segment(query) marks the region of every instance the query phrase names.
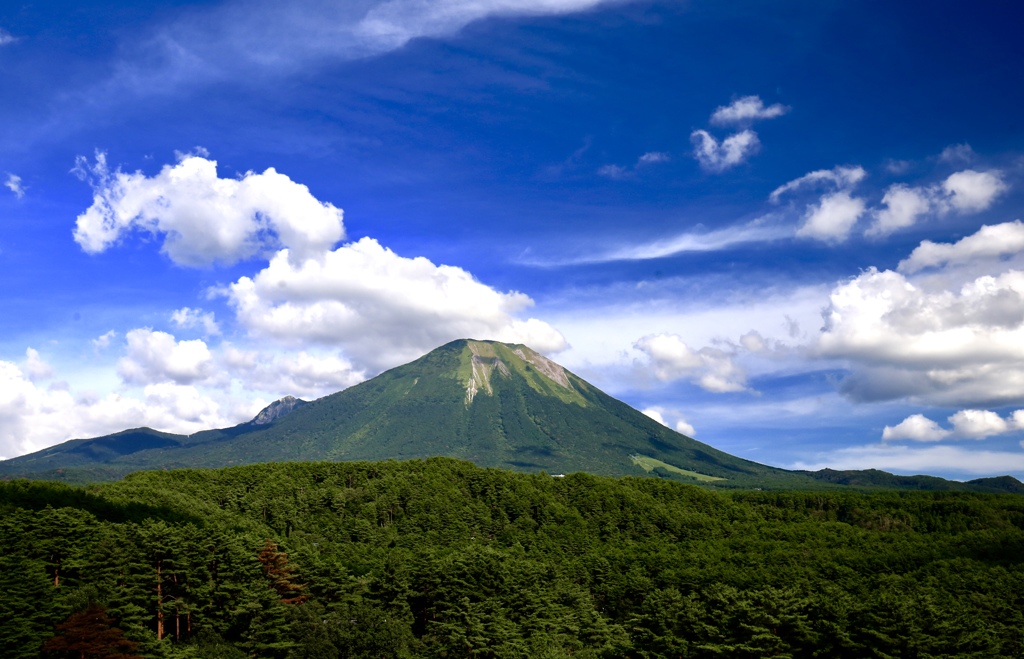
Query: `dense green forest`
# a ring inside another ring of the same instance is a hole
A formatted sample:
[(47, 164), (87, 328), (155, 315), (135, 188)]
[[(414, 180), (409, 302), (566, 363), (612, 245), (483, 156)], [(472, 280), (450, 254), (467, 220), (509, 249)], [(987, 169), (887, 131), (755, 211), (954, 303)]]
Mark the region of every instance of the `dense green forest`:
[(0, 483), (0, 655), (6, 658), (55, 657), (337, 658), (352, 657), (1024, 657), (1024, 496), (956, 492), (719, 492), (654, 478), (607, 478), (578, 473), (561, 478), (488, 469), (448, 458), (409, 462), (268, 464), (224, 469), (136, 473), (116, 483), (78, 488), (56, 483), (17, 480)]

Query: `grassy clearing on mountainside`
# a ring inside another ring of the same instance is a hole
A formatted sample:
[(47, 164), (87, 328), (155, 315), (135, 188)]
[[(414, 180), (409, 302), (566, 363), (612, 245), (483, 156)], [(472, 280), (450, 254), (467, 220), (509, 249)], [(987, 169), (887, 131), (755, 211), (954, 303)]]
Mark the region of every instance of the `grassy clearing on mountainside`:
[(711, 476), (679, 468), (651, 457), (634, 455), (629, 457), (633, 463), (641, 467), (645, 472), (650, 473), (659, 468), (704, 482), (708, 482), (723, 481), (728, 479)]

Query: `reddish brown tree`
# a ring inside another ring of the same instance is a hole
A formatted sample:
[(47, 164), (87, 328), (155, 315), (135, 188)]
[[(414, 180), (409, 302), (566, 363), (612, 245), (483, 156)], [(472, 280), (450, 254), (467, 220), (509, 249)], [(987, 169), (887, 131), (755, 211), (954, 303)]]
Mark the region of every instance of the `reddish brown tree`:
[(264, 547), (259, 554), (259, 558), (266, 576), (271, 582), (272, 586), (281, 598), (282, 603), (297, 605), (309, 598), (305, 595), (301, 595), (300, 591), (305, 588), (305, 584), (299, 584), (293, 583), (294, 568), (288, 564), (287, 553), (278, 551), (278, 545), (268, 538)]
[(47, 641), (43, 647), (44, 652), (59, 656), (78, 659), (144, 659), (135, 653), (138, 649), (138, 644), (124, 637), (122, 630), (114, 626), (115, 622), (99, 604), (91, 603), (87, 609), (73, 614), (66, 620), (56, 626), (58, 635)]

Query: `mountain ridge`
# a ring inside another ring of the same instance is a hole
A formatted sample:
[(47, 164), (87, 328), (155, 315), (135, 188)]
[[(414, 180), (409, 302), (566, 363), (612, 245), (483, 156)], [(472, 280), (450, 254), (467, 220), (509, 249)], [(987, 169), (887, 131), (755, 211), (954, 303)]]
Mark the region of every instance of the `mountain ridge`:
[(1007, 476), (972, 485), (930, 477), (902, 477), (880, 472), (794, 472), (742, 459), (676, 432), (605, 393), (548, 358), (522, 344), (460, 339), (340, 392), (309, 402), (289, 396), (270, 404), (253, 419), (233, 427), (179, 435), (141, 427), (97, 438), (72, 440), (29, 455), (0, 462), (0, 477), (24, 476), (68, 480), (109, 480), (133, 471), (187, 467), (217, 467), (281, 461), (366, 461), (421, 459), (438, 456), (464, 459), (482, 466), (534, 472), (562, 473), (583, 472), (613, 476), (655, 476), (715, 487), (807, 489), (850, 487), (913, 489), (975, 489), (981, 491), (1015, 491), (1021, 483)]

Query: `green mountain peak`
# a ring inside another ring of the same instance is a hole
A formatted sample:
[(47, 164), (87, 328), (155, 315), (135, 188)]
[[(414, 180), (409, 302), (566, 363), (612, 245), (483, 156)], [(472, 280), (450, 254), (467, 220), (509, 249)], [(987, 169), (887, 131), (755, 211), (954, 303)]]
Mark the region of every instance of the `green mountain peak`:
[[(337, 393), (307, 403), (289, 396), (268, 406), (254, 420), (229, 428), (178, 435), (142, 428), (91, 439), (76, 439), (32, 454), (0, 462), (0, 476), (26, 476), (84, 481), (110, 479), (135, 471), (187, 467), (218, 467), (266, 462), (301, 461), (368, 461), (421, 459), (438, 456), (468, 460), (480, 466), (557, 474), (577, 472), (617, 476), (654, 476), (721, 487), (778, 488), (841, 486), (843, 479), (854, 479), (858, 485), (939, 489), (958, 488), (962, 485), (924, 477), (897, 477), (881, 472), (791, 472), (742, 459), (680, 434), (606, 394), (552, 360), (524, 345), (463, 338), (440, 347), (415, 360)], [(992, 479), (971, 488), (1008, 491), (1014, 483)]]
[(482, 466), (554, 473), (587, 472), (608, 475), (658, 475), (695, 482), (738, 483), (793, 474), (734, 457), (669, 429), (603, 392), (526, 345), (463, 338), (446, 344), (417, 359), (350, 388), (308, 403), (289, 397), (270, 406), (254, 420), (235, 427), (180, 436), (140, 429), (130, 434), (70, 442), (39, 453), (0, 463), (0, 475), (39, 474), (69, 468), (92, 470), (96, 475), (117, 475), (145, 468), (214, 467), (261, 462), (414, 459), (441, 456), (465, 459)]

